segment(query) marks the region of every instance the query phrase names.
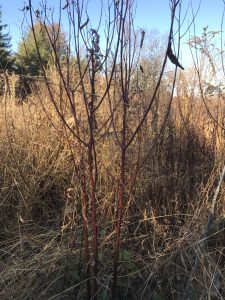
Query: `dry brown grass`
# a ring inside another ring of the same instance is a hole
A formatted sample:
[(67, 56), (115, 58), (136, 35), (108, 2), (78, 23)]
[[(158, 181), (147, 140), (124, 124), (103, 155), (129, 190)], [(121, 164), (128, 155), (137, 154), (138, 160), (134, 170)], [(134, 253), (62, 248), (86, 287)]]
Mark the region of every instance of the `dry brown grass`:
[[(129, 165), (128, 172), (134, 172), (133, 163), (139, 154), (144, 161), (125, 211), (125, 217), (122, 233), (118, 287), (121, 299), (181, 299), (186, 286), (194, 268), (195, 258), (200, 259), (188, 292), (190, 299), (224, 299), (224, 287), (220, 284), (224, 279), (224, 257), (225, 253), (224, 232), (224, 185), (216, 204), (216, 219), (210, 233), (206, 247), (202, 248), (199, 242), (203, 236), (213, 195), (224, 160), (224, 131), (207, 115), (201, 102), (192, 97), (182, 96), (174, 98), (172, 111), (162, 134), (153, 147), (153, 141), (159, 130), (165, 112), (166, 94), (162, 94), (163, 98), (148, 119), (142, 133), (140, 152), (137, 151), (138, 141), (135, 141), (130, 150), (128, 159)], [(73, 139), (57, 119), (44, 90), (40, 90), (39, 95), (48, 113), (47, 117), (37, 96), (31, 95), (23, 105), (17, 105), (12, 100), (1, 106), (0, 133), (0, 265), (0, 299), (86, 299), (86, 282), (84, 274), (82, 225), (81, 214), (82, 209), (80, 193), (72, 162), (73, 157), (79, 161), (80, 153), (74, 142), (72, 154), (68, 140)], [(99, 299), (109, 299), (113, 259), (113, 245), (115, 214), (115, 202), (119, 172), (119, 151), (114, 138), (110, 134), (106, 139), (100, 135), (96, 147), (98, 158), (99, 177), (97, 193), (100, 248), (99, 261)], [(221, 104), (210, 103), (211, 109), (220, 124), (222, 119), (222, 109)], [(135, 115), (131, 116), (135, 123)]]

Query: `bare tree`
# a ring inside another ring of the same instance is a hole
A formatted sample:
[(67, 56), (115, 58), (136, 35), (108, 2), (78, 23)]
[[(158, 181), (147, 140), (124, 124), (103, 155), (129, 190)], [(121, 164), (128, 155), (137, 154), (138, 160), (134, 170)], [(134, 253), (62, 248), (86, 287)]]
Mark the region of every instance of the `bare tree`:
[[(106, 20), (100, 18), (99, 23), (96, 27), (92, 27), (91, 18), (86, 11), (87, 1), (66, 1), (66, 3), (60, 3), (59, 12), (58, 29), (55, 29), (52, 16), (48, 14), (48, 10), (44, 2), (37, 10), (32, 5), (32, 1), (30, 0), (26, 10), (29, 14), (34, 39), (50, 101), (56, 112), (63, 127), (73, 160), (74, 171), (79, 181), (80, 194), (82, 199), (82, 207), (81, 211), (83, 225), (84, 255), (87, 283), (87, 299), (96, 299), (99, 289), (98, 283), (99, 263), (99, 227), (105, 224), (98, 224), (102, 213), (97, 194), (100, 189), (99, 177), (100, 157), (99, 145), (104, 144), (107, 134), (113, 135), (115, 148), (118, 153), (119, 159), (116, 177), (117, 183), (117, 196), (114, 205), (114, 227), (111, 235), (115, 237), (114, 242), (114, 263), (112, 273), (112, 300), (117, 298), (118, 269), (124, 218), (139, 171), (145, 160), (140, 161), (140, 151), (143, 138), (144, 126), (148, 116), (154, 111), (154, 107), (164, 74), (167, 58), (174, 35), (173, 30), (176, 11), (180, 3), (179, 0), (171, 0), (171, 21), (168, 40), (162, 63), (154, 79), (153, 89), (140, 113), (136, 112), (137, 102), (137, 93), (133, 92), (133, 79), (140, 64), (140, 52), (145, 42), (143, 33), (138, 39), (134, 26), (134, 1), (121, 0), (108, 2), (107, 7), (101, 6), (101, 15), (106, 15)], [(52, 49), (54, 60), (54, 66), (58, 79), (58, 89), (50, 82), (47, 68), (42, 62), (42, 58), (38, 44), (35, 27), (36, 22), (39, 22), (42, 29), (47, 33)], [(60, 60), (56, 42), (62, 21), (62, 14), (67, 15), (69, 32), (65, 61)], [(170, 93), (170, 100), (165, 111), (164, 119), (153, 142), (153, 146), (162, 132), (169, 115), (176, 78), (176, 71)], [(135, 161), (132, 162), (128, 154), (132, 149), (136, 149)], [(101, 32), (101, 26), (105, 21), (105, 31)], [(56, 120), (51, 120), (58, 131)], [(43, 108), (48, 112), (43, 102)], [(131, 163), (133, 167), (129, 167)]]

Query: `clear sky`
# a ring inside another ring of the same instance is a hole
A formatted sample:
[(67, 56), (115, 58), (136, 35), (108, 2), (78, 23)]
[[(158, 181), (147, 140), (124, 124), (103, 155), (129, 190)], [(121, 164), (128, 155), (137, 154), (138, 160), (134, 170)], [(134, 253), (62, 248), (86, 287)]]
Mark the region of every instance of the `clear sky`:
[[(188, 25), (191, 21), (193, 16), (192, 11), (195, 13), (200, 3), (201, 6), (196, 18), (195, 25), (196, 35), (201, 34), (203, 26), (209, 25), (209, 30), (219, 30), (221, 25), (221, 21), (224, 8), (224, 0), (181, 0), (182, 5), (181, 16), (182, 20), (186, 14), (184, 23), (181, 29), (181, 35), (186, 32)], [(164, 34), (168, 32), (170, 23), (170, 10), (169, 6), (170, 0), (136, 0), (137, 10), (136, 9), (135, 26), (138, 28), (153, 29), (157, 28), (160, 33)], [(19, 10), (22, 9), (27, 2), (24, 0), (1, 0), (0, 2), (2, 6), (3, 22), (9, 25), (10, 33), (12, 40), (13, 50), (16, 51), (18, 43), (21, 38), (21, 25), (23, 18), (23, 12)], [(100, 11), (99, 7), (101, 0), (89, 0), (88, 11), (90, 18), (94, 23), (98, 21)], [(188, 63), (189, 59), (187, 57), (187, 46), (184, 44), (190, 35), (194, 35), (193, 26), (190, 31), (183, 37), (181, 45), (181, 55), (183, 60), (184, 52), (186, 58), (184, 63)], [(54, 6), (56, 12), (60, 0), (46, 0), (49, 5)], [(38, 7), (41, 0), (33, 0), (32, 3), (35, 8)], [(108, 4), (108, 0), (102, 0), (104, 4)], [(62, 0), (62, 4), (67, 1)]]

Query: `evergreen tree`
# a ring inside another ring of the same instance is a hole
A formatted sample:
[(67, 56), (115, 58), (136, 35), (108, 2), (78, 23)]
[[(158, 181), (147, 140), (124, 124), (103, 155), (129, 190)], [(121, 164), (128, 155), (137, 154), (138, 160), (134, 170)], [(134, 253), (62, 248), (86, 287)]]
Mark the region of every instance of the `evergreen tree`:
[[(59, 25), (57, 24), (50, 25), (45, 28), (41, 23), (35, 23), (34, 26), (34, 31), (35, 31), (37, 46), (34, 39), (32, 28), (29, 28), (24, 38), (20, 43), (18, 48), (17, 59), (17, 64), (21, 72), (30, 75), (38, 75), (42, 73), (41, 65), (47, 68), (49, 65), (54, 64), (54, 55), (52, 47), (53, 42), (56, 51), (60, 58), (62, 57), (65, 52), (66, 43), (65, 40), (65, 34), (62, 32), (58, 29)], [(58, 30), (59, 30), (59, 35), (57, 34)], [(38, 52), (39, 51), (40, 56), (39, 58)], [(46, 31), (48, 31), (49, 37)], [(36, 50), (38, 46), (38, 51)], [(41, 56), (41, 62), (40, 60)]]
[(11, 38), (9, 35), (9, 33), (4, 33), (4, 30), (9, 26), (6, 24), (2, 24), (2, 11), (0, 6), (0, 69), (11, 69), (12, 67), (13, 61), (11, 55), (11, 43), (10, 45)]

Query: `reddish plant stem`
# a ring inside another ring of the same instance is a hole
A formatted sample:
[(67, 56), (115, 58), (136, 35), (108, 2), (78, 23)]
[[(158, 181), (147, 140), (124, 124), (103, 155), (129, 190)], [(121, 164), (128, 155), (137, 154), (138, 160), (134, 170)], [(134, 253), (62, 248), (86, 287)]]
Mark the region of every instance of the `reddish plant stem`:
[(94, 134), (96, 127), (96, 123), (94, 109), (94, 104), (96, 100), (95, 81), (95, 62), (93, 52), (91, 54), (91, 76), (90, 80), (91, 86), (91, 95), (92, 93), (91, 101), (88, 105), (89, 109), (89, 130), (90, 138), (88, 148), (88, 156), (89, 176), (91, 208), (91, 214), (93, 235), (92, 240), (92, 249), (94, 262), (93, 271), (94, 278), (93, 283), (93, 290), (92, 299), (97, 299), (98, 283), (97, 285), (98, 262), (98, 226), (97, 222), (96, 203), (96, 182), (97, 178), (96, 161), (95, 142), (94, 139)]
[(116, 223), (116, 236), (115, 245), (114, 264), (113, 277), (113, 281), (112, 300), (116, 299), (116, 291), (118, 275), (118, 266), (120, 247), (121, 230), (123, 217), (124, 208), (125, 204), (124, 205), (125, 191), (125, 178), (126, 156), (126, 139), (127, 107), (127, 95), (128, 97), (127, 90), (124, 94), (124, 101), (123, 122), (122, 140), (121, 151), (121, 157), (120, 178), (120, 182), (119, 189), (117, 206)]
[[(83, 232), (84, 242), (85, 262), (86, 269), (87, 283), (87, 296), (89, 300), (91, 297), (91, 293), (90, 274), (90, 257), (89, 250), (88, 231), (88, 222), (87, 215), (88, 201), (88, 197), (86, 191), (86, 179), (85, 174), (83, 174), (81, 181), (82, 195), (82, 212)], [(82, 167), (84, 173), (84, 171), (84, 166), (82, 162)]]
[(93, 173), (94, 171), (93, 164), (93, 160), (92, 145), (89, 146), (88, 154), (89, 174), (90, 187), (91, 191), (90, 190), (91, 208), (92, 228), (93, 232), (92, 247), (94, 262), (93, 272), (94, 276), (93, 289), (93, 295), (92, 299), (96, 299), (97, 296), (96, 296), (98, 288), (97, 282), (98, 262), (98, 229), (96, 213), (96, 203), (95, 186), (95, 182)]
[(126, 149), (123, 149), (121, 159), (120, 180), (120, 186), (118, 196), (117, 210), (116, 231), (115, 249), (114, 260), (113, 280), (112, 299), (116, 299), (116, 291), (118, 275), (118, 265), (120, 248), (120, 244), (121, 230), (123, 215), (124, 190), (125, 184), (125, 165)]

